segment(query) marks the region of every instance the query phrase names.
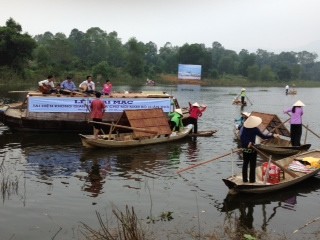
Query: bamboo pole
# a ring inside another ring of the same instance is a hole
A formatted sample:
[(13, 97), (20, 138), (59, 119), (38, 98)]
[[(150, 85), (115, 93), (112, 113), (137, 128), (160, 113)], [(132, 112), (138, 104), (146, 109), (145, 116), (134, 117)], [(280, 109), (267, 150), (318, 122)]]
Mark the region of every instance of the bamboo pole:
[[(282, 166), (278, 163), (275, 161), (271, 159), (271, 162), (275, 165), (282, 169), (285, 172), (291, 176), (295, 178), (296, 177), (298, 177), (298, 175), (291, 171), (287, 169), (283, 166)], [(254, 149), (261, 155), (265, 158), (268, 159), (268, 156), (265, 154), (260, 150), (255, 147), (256, 146), (251, 145), (252, 148)]]
[(127, 126), (112, 124), (103, 122), (89, 121), (89, 123), (92, 123), (104, 125), (117, 127), (127, 129), (138, 131), (150, 133), (154, 134), (158, 134), (158, 132), (142, 128), (129, 127)]
[(197, 164), (194, 164), (186, 168), (180, 170), (175, 173), (179, 174), (180, 174), (180, 173), (188, 170), (205, 164), (219, 159), (229, 155), (236, 152), (242, 151), (242, 148), (237, 148), (239, 149), (236, 149), (230, 152), (214, 158), (210, 160), (205, 161)]

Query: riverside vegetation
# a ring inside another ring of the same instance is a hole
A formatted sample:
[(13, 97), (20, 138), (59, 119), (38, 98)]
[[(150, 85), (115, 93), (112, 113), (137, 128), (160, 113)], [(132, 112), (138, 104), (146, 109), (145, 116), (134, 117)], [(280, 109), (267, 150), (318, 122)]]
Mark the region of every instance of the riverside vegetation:
[(119, 85), (124, 84), (128, 85), (145, 84), (145, 79), (152, 79), (161, 84), (166, 84), (168, 79), (177, 76), (178, 64), (193, 64), (202, 66), (202, 79), (205, 84), (215, 86), (284, 86), (291, 83), (301, 87), (320, 86), (320, 65), (317, 54), (305, 51), (297, 52), (292, 51), (282, 52), (278, 54), (261, 49), (252, 54), (244, 48), (238, 53), (232, 50), (224, 48), (221, 43), (213, 41), (212, 46), (208, 47), (201, 43), (191, 44), (186, 43), (182, 46), (174, 46), (169, 42), (160, 48), (153, 42), (144, 43), (133, 37), (123, 44), (116, 31), (108, 33), (98, 27), (93, 27), (84, 32), (74, 28), (68, 36), (60, 32), (54, 34), (49, 31), (31, 37), (28, 33), (23, 33), (21, 25), (11, 18), (7, 20), (5, 27), (0, 25), (0, 35), (3, 40), (0, 46), (0, 83), (16, 82), (29, 83), (37, 82), (50, 74), (54, 75), (60, 81), (64, 80), (67, 75), (72, 77), (76, 80), (81, 80), (88, 75), (92, 75), (97, 81), (104, 82), (108, 77)]

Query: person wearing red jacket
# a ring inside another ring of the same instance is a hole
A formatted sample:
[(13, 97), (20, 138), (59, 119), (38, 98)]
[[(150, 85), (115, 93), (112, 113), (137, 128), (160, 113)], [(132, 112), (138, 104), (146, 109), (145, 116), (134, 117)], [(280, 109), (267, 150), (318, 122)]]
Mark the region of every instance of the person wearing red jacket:
[(197, 133), (198, 127), (198, 118), (202, 116), (202, 113), (206, 110), (207, 106), (206, 105), (202, 105), (200, 106), (196, 101), (195, 103), (191, 105), (190, 101), (189, 103), (189, 121), (192, 125), (193, 123), (193, 132), (196, 133)]

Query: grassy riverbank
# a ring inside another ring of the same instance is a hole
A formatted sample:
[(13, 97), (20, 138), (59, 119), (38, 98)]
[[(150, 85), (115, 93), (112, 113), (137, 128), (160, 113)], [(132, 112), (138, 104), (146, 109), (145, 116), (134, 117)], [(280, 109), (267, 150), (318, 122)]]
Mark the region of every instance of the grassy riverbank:
[(176, 75), (161, 75), (156, 81), (157, 83), (164, 84), (169, 84), (173, 85), (178, 84), (199, 84), (199, 83), (203, 86), (214, 86), (225, 87), (229, 86), (252, 87), (285, 87), (286, 85), (298, 87), (320, 87), (320, 82), (314, 81), (291, 81), (287, 82), (281, 81), (251, 81), (244, 77), (231, 75), (226, 75), (221, 78), (217, 79), (210, 79), (194, 80), (179, 80)]
[[(205, 86), (226, 87), (230, 86), (249, 87), (283, 87), (283, 88), (287, 85), (298, 88), (301, 87), (320, 87), (320, 81), (305, 81), (301, 80), (297, 81), (251, 81), (246, 78), (241, 76), (229, 75), (225, 75), (218, 79), (211, 79), (205, 78), (201, 80), (179, 80), (176, 74), (168, 74), (164, 75), (158, 75), (153, 79), (157, 85), (168, 85), (189, 84), (193, 84)], [(128, 85), (131, 86), (140, 86), (146, 84), (146, 78), (134, 78), (126, 74), (119, 73), (116, 77), (110, 79), (114, 86)], [(12, 85), (21, 86), (25, 85), (29, 86), (33, 83), (37, 87), (37, 82), (46, 78), (46, 76), (39, 76), (35, 78), (21, 79), (16, 76), (12, 76), (8, 78), (3, 78), (3, 75), (0, 79), (0, 85)], [(72, 75), (73, 79), (76, 84), (82, 82), (85, 78), (87, 74), (86, 72), (80, 72)], [(105, 81), (105, 79), (98, 75), (94, 80), (96, 84), (102, 86)], [(62, 82), (66, 76), (56, 76), (55, 81), (57, 83)]]

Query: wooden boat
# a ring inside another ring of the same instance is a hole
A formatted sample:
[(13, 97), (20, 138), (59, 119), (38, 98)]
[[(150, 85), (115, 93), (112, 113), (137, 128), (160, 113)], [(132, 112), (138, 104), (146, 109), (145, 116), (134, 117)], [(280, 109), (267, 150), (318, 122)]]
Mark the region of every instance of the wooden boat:
[[(88, 123), (90, 116), (90, 111), (89, 107), (91, 102), (95, 97), (92, 95), (87, 95), (80, 93), (73, 95), (69, 95), (51, 94), (45, 95), (39, 92), (28, 92), (24, 102), (2, 105), (0, 111), (0, 118), (2, 122), (13, 130), (22, 131), (40, 131), (53, 132), (58, 131), (69, 132), (91, 132), (92, 128)], [(101, 99), (105, 101), (107, 108), (103, 118), (103, 122), (115, 122), (121, 115), (124, 109), (145, 109), (150, 107), (163, 109), (166, 113), (174, 111), (175, 108), (180, 108), (177, 99), (170, 95), (164, 92), (149, 92), (133, 93), (125, 92), (123, 93), (114, 93), (110, 96), (102, 96)]]
[(232, 104), (235, 105), (243, 106), (247, 106), (247, 102), (245, 100), (243, 104), (240, 99), (237, 98), (233, 100)]
[(216, 130), (209, 130), (205, 131), (199, 131), (196, 133), (191, 133), (187, 136), (196, 137), (209, 137), (214, 135), (212, 134), (214, 134), (218, 131)]
[[(251, 112), (250, 116), (256, 116), (261, 118), (262, 122), (259, 126), (260, 131), (265, 133), (272, 132), (280, 135), (282, 137), (262, 141), (259, 137), (256, 141), (256, 143), (261, 143), (256, 145), (257, 148), (268, 155), (277, 156), (282, 156), (280, 157), (288, 156), (300, 153), (309, 150), (312, 144), (306, 144), (299, 146), (292, 146), (290, 139), (289, 141), (290, 135), (289, 131), (284, 124), (277, 115), (273, 114), (264, 113), (258, 112)], [(234, 131), (236, 139), (240, 140), (239, 134), (239, 130), (235, 129)]]
[(283, 189), (303, 181), (319, 173), (320, 168), (316, 168), (312, 167), (294, 171), (289, 169), (296, 160), (300, 160), (300, 161), (309, 157), (316, 159), (320, 161), (320, 150), (315, 150), (311, 151), (305, 152), (304, 153), (287, 157), (275, 162), (285, 171), (283, 171), (278, 183), (270, 183), (268, 180), (266, 181), (263, 176), (263, 169), (261, 165), (256, 168), (256, 182), (254, 183), (242, 182), (242, 173), (237, 174), (223, 180), (226, 185), (230, 190), (230, 192), (235, 193), (243, 192), (246, 193), (266, 193), (275, 191)]
[(297, 94), (297, 90), (293, 89), (292, 89), (288, 91), (287, 95), (296, 95)]
[(79, 134), (84, 147), (117, 148), (121, 148), (142, 146), (147, 145), (161, 143), (165, 143), (178, 140), (188, 136), (194, 126), (190, 124), (185, 127), (185, 128), (178, 132), (172, 132), (169, 125), (167, 118), (162, 109), (149, 109), (145, 110), (125, 110), (118, 122), (127, 122), (127, 126), (123, 125), (113, 125), (114, 128), (124, 128), (132, 131), (125, 133), (112, 133), (100, 135), (98, 139), (95, 139), (93, 135), (85, 135)]
[(289, 156), (297, 154), (306, 151), (308, 151), (311, 146), (311, 144), (306, 144), (299, 146), (291, 146), (291, 145), (290, 141), (282, 139), (271, 139), (268, 141), (264, 142), (264, 144), (258, 144), (254, 146), (259, 149), (261, 151), (269, 155), (276, 156)]

